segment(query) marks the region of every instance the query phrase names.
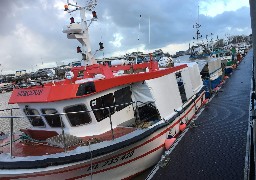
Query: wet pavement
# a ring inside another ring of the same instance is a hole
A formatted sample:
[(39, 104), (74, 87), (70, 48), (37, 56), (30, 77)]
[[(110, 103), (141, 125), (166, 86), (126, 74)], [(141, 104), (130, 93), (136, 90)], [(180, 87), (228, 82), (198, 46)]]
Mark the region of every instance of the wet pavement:
[(238, 67), (220, 90), (220, 91), (211, 101), (195, 122), (196, 127), (190, 128), (169, 156), (170, 160), (166, 166), (158, 170), (152, 179), (155, 180), (163, 179), (182, 180), (230, 180), (240, 180), (244, 179), (244, 171), (246, 151), (247, 134), (249, 115), (250, 92), (252, 69), (252, 52), (251, 50)]

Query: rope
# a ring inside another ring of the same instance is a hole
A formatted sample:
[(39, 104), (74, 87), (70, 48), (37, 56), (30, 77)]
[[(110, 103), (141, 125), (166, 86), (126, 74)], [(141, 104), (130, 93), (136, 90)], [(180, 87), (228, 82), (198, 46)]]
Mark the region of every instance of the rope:
[[(8, 141), (8, 142), (0, 146), (0, 148), (1, 148), (10, 144), (10, 141)], [(14, 142), (15, 142), (21, 139), (22, 138), (19, 138), (13, 141)]]
[(24, 141), (29, 141), (33, 143), (42, 144), (42, 146), (45, 142), (46, 144), (46, 141), (42, 141), (31, 138), (29, 135), (23, 134), (22, 134), (19, 139), (23, 140)]
[[(46, 142), (44, 141), (42, 141), (34, 139), (29, 136), (25, 134), (21, 134), (19, 138), (13, 141), (14, 142), (19, 141), (17, 140), (28, 141), (35, 143), (42, 144)], [(10, 144), (10, 141), (8, 141), (8, 142), (0, 146), (0, 148), (4, 147)]]

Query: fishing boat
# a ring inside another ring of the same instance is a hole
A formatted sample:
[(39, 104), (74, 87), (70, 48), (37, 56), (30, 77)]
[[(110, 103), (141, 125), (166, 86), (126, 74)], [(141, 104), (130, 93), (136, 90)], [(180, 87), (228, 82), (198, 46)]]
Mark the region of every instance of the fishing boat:
[(220, 58), (213, 58), (212, 56), (212, 58), (206, 61), (207, 60), (202, 60), (198, 61), (200, 67), (200, 73), (201, 74), (203, 81), (204, 86), (205, 84), (206, 98), (210, 98), (212, 94), (213, 93), (218, 91), (221, 84), (223, 80), (223, 71)]
[(192, 46), (191, 49), (190, 57), (188, 57), (192, 60), (201, 59), (209, 59), (211, 55), (211, 51), (207, 48), (205, 44), (201, 43), (199, 43), (197, 44)]
[[(84, 7), (69, 3), (65, 6), (65, 10), (70, 13), (80, 12), (81, 22), (77, 23), (70, 17), (71, 23), (63, 29), (69, 39), (77, 39), (83, 47), (76, 50), (81, 53), (85, 66), (74, 67), (65, 74), (65, 79), (43, 83), (30, 87), (18, 89), (14, 89), (9, 101), (10, 105), (16, 103), (25, 115), (21, 116), (6, 116), (1, 118), (9, 118), (11, 127), (9, 137), (0, 141), (1, 150), (0, 157), (0, 179), (114, 179), (128, 179), (144, 171), (157, 163), (166, 149), (170, 148), (175, 140), (188, 125), (195, 115), (206, 102), (203, 84), (197, 63), (193, 62), (180, 64), (165, 68), (159, 68), (158, 63), (151, 57), (149, 62), (134, 64), (111, 66), (107, 64), (97, 64), (91, 52), (87, 21), (85, 17), (85, 11), (92, 11), (92, 18), (90, 22), (96, 20), (97, 16), (93, 9), (96, 3), (91, 1), (88, 5)], [(13, 133), (13, 120), (26, 117), (31, 126), (25, 129), (20, 129), (21, 133)], [(100, 43), (101, 50), (104, 44)]]
[(154, 58), (157, 62), (158, 60), (159, 67), (169, 67), (173, 66), (174, 62), (170, 54), (168, 53), (164, 53), (160, 48), (159, 50), (155, 50), (153, 53)]
[[(189, 60), (193, 62), (195, 62), (199, 65), (200, 73), (201, 74), (205, 90), (205, 94), (206, 98), (210, 98), (212, 94), (218, 91), (220, 87), (223, 80), (223, 75), (225, 71), (223, 64), (226, 66), (223, 62), (227, 62), (227, 58), (220, 58), (220, 56), (223, 56), (222, 52), (217, 51), (213, 51), (213, 41), (211, 37), (210, 44), (204, 44), (203, 40), (202, 42), (198, 41), (202, 38), (200, 31), (201, 24), (197, 23), (192, 27), (197, 29), (196, 30), (196, 36), (192, 39), (196, 40), (196, 44), (189, 48), (191, 53), (190, 54)], [(207, 37), (206, 35), (207, 43), (208, 41)], [(208, 48), (212, 46), (212, 49)], [(213, 35), (212, 32), (211, 35)], [(217, 38), (218, 40), (218, 35)]]
[(193, 44), (190, 48), (189, 46), (190, 53), (190, 57), (189, 55), (190, 60), (204, 59), (208, 59), (210, 58), (212, 54), (210, 49), (209, 49), (207, 44), (206, 44), (202, 41), (201, 43), (200, 40), (202, 37), (201, 32), (200, 34), (200, 29), (201, 25), (199, 23), (195, 23), (197, 24), (193, 25), (193, 28), (196, 28), (196, 36), (192, 38), (194, 39), (192, 40), (196, 40), (195, 44)]
[[(169, 53), (165, 53), (160, 49), (158, 50), (156, 50), (152, 53), (147, 54), (149, 53), (138, 52), (134, 52), (130, 54), (126, 54), (125, 58), (126, 62), (128, 62), (138, 64), (144, 62), (148, 62), (150, 61), (150, 57), (151, 55), (154, 59), (154, 60), (158, 62), (159, 67), (169, 67), (173, 66), (174, 61), (173, 60), (170, 56)], [(123, 63), (121, 64), (125, 64), (121, 61), (120, 60), (118, 61)]]
[(232, 58), (230, 50), (229, 50), (225, 48), (223, 49), (215, 49), (212, 54), (212, 56), (213, 56), (220, 59), (221, 61), (222, 67), (224, 71), (225, 72), (223, 72), (225, 76), (229, 76), (231, 75), (236, 64), (236, 60), (232, 60)]

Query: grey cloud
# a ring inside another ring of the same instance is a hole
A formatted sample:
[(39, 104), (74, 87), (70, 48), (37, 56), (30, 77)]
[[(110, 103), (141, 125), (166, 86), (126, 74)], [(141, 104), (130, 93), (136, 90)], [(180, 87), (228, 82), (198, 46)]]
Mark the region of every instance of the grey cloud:
[[(192, 27), (197, 18), (197, 1), (191, 0), (163, 0), (159, 1), (149, 0), (106, 0), (99, 0), (95, 9), (98, 15), (98, 21), (90, 26), (90, 36), (92, 45), (93, 53), (99, 48), (98, 42), (104, 42), (104, 53), (109, 55), (112, 52), (125, 50), (135, 48), (140, 44), (145, 44), (147, 49), (160, 48), (169, 44), (186, 42), (191, 41), (195, 31)], [(30, 69), (31, 65), (50, 62), (60, 62), (65, 59), (80, 58), (79, 54), (76, 53), (76, 46), (80, 45), (77, 41), (67, 39), (65, 34), (61, 33), (63, 25), (69, 22), (70, 17), (67, 13), (66, 19), (62, 19), (58, 18), (59, 11), (55, 9), (52, 5), (54, 1), (47, 0), (48, 6), (44, 10), (40, 1), (26, 0), (17, 0), (13, 1), (5, 0), (0, 0), (0, 21), (1, 25), (0, 32), (0, 50), (1, 62), (5, 68), (10, 70), (23, 69)], [(228, 26), (237, 29), (247, 27), (250, 29), (249, 7), (243, 7), (236, 11), (226, 12), (215, 17), (214, 18), (200, 15), (200, 22), (202, 25), (202, 34), (208, 34), (212, 33), (219, 34)], [(20, 42), (19, 39), (13, 39), (14, 30), (17, 24), (23, 24), (29, 31), (37, 35), (40, 40), (40, 46), (41, 50), (33, 51), (37, 44), (28, 44), (31, 42)], [(116, 33), (122, 34), (123, 38), (121, 47), (116, 47), (109, 42), (114, 40), (113, 35)], [(151, 20), (151, 43), (148, 45), (148, 20), (149, 16)], [(139, 15), (143, 15), (140, 22), (141, 28), (139, 33), (138, 29), (139, 19)], [(10, 38), (6, 45), (1, 43), (6, 37)], [(35, 45), (24, 52), (22, 46), (29, 47)], [(98, 52), (98, 56), (103, 55), (103, 52)], [(139, 34), (141, 40), (137, 40)], [(8, 60), (7, 56), (12, 58)]]

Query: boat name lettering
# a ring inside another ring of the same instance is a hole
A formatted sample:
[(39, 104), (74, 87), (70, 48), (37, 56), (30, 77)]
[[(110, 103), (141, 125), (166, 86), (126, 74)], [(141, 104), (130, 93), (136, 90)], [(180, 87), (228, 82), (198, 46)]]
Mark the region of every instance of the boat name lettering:
[(43, 91), (43, 89), (39, 89), (41, 90), (23, 90), (18, 92), (18, 96), (30, 96), (41, 95)]
[(126, 153), (123, 155), (109, 159), (103, 162), (99, 163), (92, 164), (92, 166), (88, 166), (90, 167), (86, 170), (88, 171), (91, 171), (91, 169), (95, 170), (99, 168), (107, 167), (108, 166), (124, 160), (133, 156), (134, 152), (134, 150), (133, 150), (131, 151), (130, 151)]

